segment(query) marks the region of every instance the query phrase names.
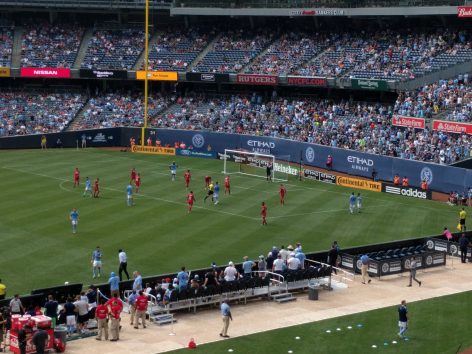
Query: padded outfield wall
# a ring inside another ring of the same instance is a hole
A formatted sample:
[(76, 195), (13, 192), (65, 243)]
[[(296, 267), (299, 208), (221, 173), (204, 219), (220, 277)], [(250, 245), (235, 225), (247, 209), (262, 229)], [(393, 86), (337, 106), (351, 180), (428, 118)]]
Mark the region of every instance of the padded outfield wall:
[[(408, 176), (412, 186), (419, 187), (422, 179), (427, 180), (431, 190), (446, 193), (453, 191), (463, 192), (472, 186), (472, 171), (467, 169), (364, 153), (343, 149), (276, 138), (247, 135), (167, 129), (147, 129), (145, 140), (150, 136), (154, 142), (158, 138), (163, 146), (167, 144), (173, 146), (176, 141), (183, 142), (188, 146), (192, 146), (195, 151), (211, 151), (217, 153), (223, 153), (225, 149), (241, 149), (279, 156), (285, 156), (290, 155), (290, 161), (296, 163), (325, 169), (325, 162), (329, 154), (333, 156), (333, 171), (370, 178), (375, 169), (379, 180), (392, 181), (395, 174), (402, 176)], [(73, 147), (80, 146), (82, 139), (86, 139), (88, 147), (106, 147), (129, 146), (129, 141), (132, 136), (139, 142), (141, 135), (141, 128), (111, 128), (105, 129), (89, 130), (47, 134), (48, 146), (54, 148), (59, 137), (64, 147)], [(40, 148), (41, 135), (7, 137), (0, 138), (0, 149), (11, 149)]]

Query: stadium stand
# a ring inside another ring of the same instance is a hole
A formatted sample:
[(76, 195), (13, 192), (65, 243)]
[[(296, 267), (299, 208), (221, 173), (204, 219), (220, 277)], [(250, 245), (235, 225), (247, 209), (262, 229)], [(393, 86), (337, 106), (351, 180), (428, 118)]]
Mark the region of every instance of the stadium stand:
[(70, 25), (64, 24), (56, 25), (52, 25), (46, 22), (32, 24), (26, 25), (22, 40), (21, 57), (21, 65), (24, 67), (48, 67), (69, 68), (73, 66), (81, 41), (84, 29), (78, 25)]
[(133, 68), (144, 46), (144, 30), (130, 27), (121, 29), (99, 29), (95, 30), (92, 38), (90, 39), (85, 58), (81, 65), (82, 68), (95, 69), (118, 69), (129, 70)]
[(266, 29), (257, 31), (253, 31), (243, 28), (223, 32), (213, 45), (212, 50), (191, 70), (195, 72), (230, 73), (234, 73), (238, 72), (261, 52), (273, 39), (273, 33), (270, 29)]
[(0, 25), (0, 67), (10, 67), (11, 63), (11, 59), (13, 43), (13, 26), (6, 26)]
[[(208, 44), (211, 38), (215, 36), (215, 31), (211, 31), (207, 33), (201, 31), (197, 28), (191, 28), (187, 30), (183, 30), (171, 28), (166, 31), (157, 33), (156, 42), (150, 51), (149, 58), (149, 70), (174, 71), (186, 71), (189, 65), (196, 59), (199, 54)], [(140, 67), (144, 69), (144, 62)]]
[(28, 93), (24, 92), (2, 92), (0, 95), (0, 136), (13, 135), (38, 134), (56, 132), (62, 131), (74, 118), (85, 102), (85, 96), (79, 93), (48, 93), (32, 92)]

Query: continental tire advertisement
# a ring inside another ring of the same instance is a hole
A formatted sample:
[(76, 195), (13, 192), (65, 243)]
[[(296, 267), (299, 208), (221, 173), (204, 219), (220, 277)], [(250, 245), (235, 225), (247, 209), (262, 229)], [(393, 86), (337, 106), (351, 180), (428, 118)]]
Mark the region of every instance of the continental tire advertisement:
[(357, 189), (370, 190), (368, 191), (381, 192), (382, 190), (382, 184), (383, 183), (366, 180), (356, 178), (337, 176), (336, 179), (336, 184), (341, 186), (353, 188)]
[(176, 149), (174, 148), (158, 147), (149, 146), (133, 145), (130, 152), (137, 153), (155, 154), (162, 155), (172, 155), (172, 156), (176, 155)]

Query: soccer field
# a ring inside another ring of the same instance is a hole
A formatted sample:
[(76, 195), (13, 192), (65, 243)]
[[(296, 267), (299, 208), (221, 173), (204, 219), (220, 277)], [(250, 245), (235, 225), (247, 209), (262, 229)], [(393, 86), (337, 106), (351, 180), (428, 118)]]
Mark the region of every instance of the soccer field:
[[(212, 261), (222, 265), (230, 260), (239, 262), (245, 254), (254, 258), (269, 251), (273, 245), (288, 245), (300, 241), (305, 251), (310, 252), (328, 249), (332, 241), (337, 239), (341, 247), (369, 244), (439, 233), (444, 226), (455, 227), (459, 210), (437, 202), (417, 200), (379, 193), (362, 191), (364, 208), (361, 214), (350, 215), (348, 211), (350, 189), (312, 181), (288, 180), (285, 208), (279, 205), (278, 183), (270, 183), (261, 178), (232, 174), (232, 196), (221, 195), (219, 204), (203, 203), (204, 191), (203, 177), (208, 174), (216, 181), (223, 182), (223, 161), (135, 154), (98, 149), (76, 150), (42, 150), (0, 151), (0, 175), (4, 188), (3, 201), (0, 206), (0, 229), (2, 240), (0, 255), (0, 277), (7, 286), (9, 295), (18, 292), (24, 294), (35, 288), (59, 285), (65, 281), (93, 283), (90, 260), (93, 249), (98, 245), (103, 249), (104, 273), (98, 282), (106, 282), (110, 271), (116, 271), (118, 264), (117, 250), (122, 247), (127, 251), (129, 270), (140, 270), (143, 276), (178, 271), (183, 264), (189, 269), (209, 266)], [(132, 166), (141, 174), (142, 186), (135, 198), (135, 207), (126, 207), (126, 188)], [(82, 196), (85, 176), (92, 178), (100, 177), (102, 195), (97, 199)], [(186, 169), (192, 170), (191, 188), (197, 197), (194, 210), (189, 216), (186, 206), (186, 193), (183, 176)], [(78, 208), (80, 219), (77, 235), (72, 235), (69, 217), (72, 208)], [(261, 226), (260, 207), (262, 200), (268, 204), (268, 226)], [(171, 182), (169, 165), (174, 159), (178, 165), (178, 181)], [(77, 166), (81, 173), (81, 188), (73, 188), (73, 171)]]

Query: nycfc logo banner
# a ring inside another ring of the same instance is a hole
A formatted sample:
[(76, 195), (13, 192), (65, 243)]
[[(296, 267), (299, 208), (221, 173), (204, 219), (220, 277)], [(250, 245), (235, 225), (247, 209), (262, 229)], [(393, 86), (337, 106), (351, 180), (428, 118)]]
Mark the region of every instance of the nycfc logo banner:
[(431, 185), (433, 181), (433, 174), (432, 170), (428, 167), (423, 167), (420, 173), (420, 177), (421, 181), (425, 180), (428, 184), (429, 185)]
[(307, 162), (313, 162), (315, 158), (315, 153), (313, 148), (312, 147), (308, 147), (305, 152), (305, 155)]
[(201, 148), (204, 146), (205, 142), (205, 140), (202, 134), (195, 134), (192, 138), (192, 143), (195, 148)]

